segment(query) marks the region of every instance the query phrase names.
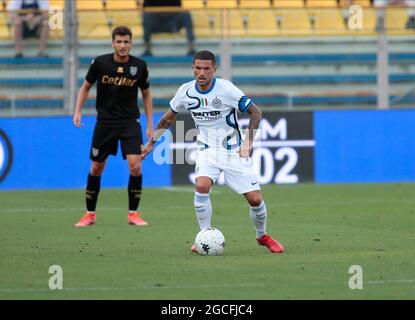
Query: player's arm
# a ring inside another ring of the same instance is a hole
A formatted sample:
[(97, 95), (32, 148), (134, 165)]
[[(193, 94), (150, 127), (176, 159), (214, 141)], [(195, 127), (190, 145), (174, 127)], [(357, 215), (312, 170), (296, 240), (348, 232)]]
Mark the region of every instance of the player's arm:
[(152, 139), (151, 139), (143, 146), (141, 156), (143, 160), (149, 153), (150, 153), (154, 146), (154, 145), (158, 139), (162, 136), (166, 129), (167, 129), (175, 122), (177, 114), (172, 110), (171, 109), (165, 113), (158, 123)]
[(147, 89), (141, 90), (143, 101), (145, 114), (147, 119), (147, 123), (146, 136), (147, 140), (151, 140), (153, 136), (154, 132), (153, 131), (153, 116), (152, 118), (153, 110), (153, 102), (151, 93), (149, 88)]
[(74, 113), (73, 120), (74, 125), (79, 128), (82, 127), (81, 120), (81, 110), (88, 95), (89, 91), (91, 88), (93, 84), (90, 83), (86, 80), (85, 80), (79, 91), (79, 92)]
[(252, 106), (249, 107), (247, 111), (250, 117), (247, 134), (246, 135), (243, 145), (241, 147), (239, 152), (241, 157), (246, 158), (250, 156), (252, 150), (254, 137), (259, 127), (260, 122), (262, 117), (262, 113), (260, 109), (253, 103), (252, 102)]

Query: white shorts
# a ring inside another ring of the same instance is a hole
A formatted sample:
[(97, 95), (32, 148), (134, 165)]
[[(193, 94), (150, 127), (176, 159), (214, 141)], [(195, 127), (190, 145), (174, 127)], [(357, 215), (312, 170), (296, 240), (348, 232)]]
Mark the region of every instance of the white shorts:
[(240, 194), (244, 194), (253, 191), (260, 190), (259, 182), (256, 174), (253, 168), (251, 158), (241, 158), (236, 151), (222, 152), (218, 152), (208, 148), (204, 150), (198, 150), (196, 157), (195, 178), (203, 176), (210, 177), (214, 184), (223, 170), (226, 183), (231, 189)]

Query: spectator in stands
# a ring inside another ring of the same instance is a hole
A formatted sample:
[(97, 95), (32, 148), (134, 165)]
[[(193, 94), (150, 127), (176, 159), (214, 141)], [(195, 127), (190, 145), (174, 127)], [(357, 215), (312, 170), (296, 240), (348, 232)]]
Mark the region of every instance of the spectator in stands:
[(8, 9), (10, 13), (11, 22), (14, 26), (15, 30), (15, 51), (16, 49), (15, 57), (23, 57), (22, 43), (24, 39), (32, 37), (38, 37), (40, 41), (37, 57), (46, 57), (45, 50), (46, 48), (49, 30), (48, 21), (48, 13), (49, 5), (48, 0), (11, 0)]
[[(194, 41), (195, 39), (193, 31), (193, 25), (191, 16), (189, 12), (185, 11), (168, 12), (164, 11), (160, 12), (148, 12), (143, 12), (142, 19), (144, 31), (143, 37), (144, 39), (145, 49), (142, 56), (152, 56), (151, 34), (156, 33), (178, 33), (182, 28), (186, 28), (186, 35), (188, 48), (187, 49), (187, 54), (192, 56), (195, 54)], [(161, 7), (181, 7), (181, 0), (137, 0), (140, 6), (142, 1), (143, 1), (143, 9)]]

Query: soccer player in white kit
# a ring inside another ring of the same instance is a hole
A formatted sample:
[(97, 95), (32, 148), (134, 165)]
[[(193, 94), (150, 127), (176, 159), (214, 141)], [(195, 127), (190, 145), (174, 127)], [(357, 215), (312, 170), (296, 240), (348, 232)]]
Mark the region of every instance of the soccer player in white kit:
[[(256, 239), (259, 245), (265, 246), (273, 253), (281, 253), (285, 250), (282, 245), (266, 233), (267, 210), (261, 194), (260, 187), (250, 159), (253, 144), (254, 132), (258, 129), (262, 114), (256, 105), (239, 89), (229, 81), (214, 77), (217, 68), (215, 55), (209, 51), (199, 51), (194, 55), (192, 68), (195, 80), (184, 84), (179, 88), (175, 96), (170, 102), (170, 110), (165, 113), (159, 122), (153, 139), (143, 146), (142, 155), (143, 160), (150, 153), (156, 141), (162, 134), (176, 119), (176, 115), (180, 109), (185, 109), (190, 112), (198, 130), (196, 166), (195, 171), (196, 180), (194, 204), (197, 219), (200, 229), (211, 227), (212, 207), (209, 195), (211, 189), (222, 171), (224, 171), (225, 183), (236, 192), (244, 195), (250, 205), (250, 215), (256, 229)], [(236, 114), (238, 110), (242, 112), (247, 112), (250, 116), (247, 135), (243, 140), (238, 124)], [(191, 252), (198, 252), (193, 244)]]

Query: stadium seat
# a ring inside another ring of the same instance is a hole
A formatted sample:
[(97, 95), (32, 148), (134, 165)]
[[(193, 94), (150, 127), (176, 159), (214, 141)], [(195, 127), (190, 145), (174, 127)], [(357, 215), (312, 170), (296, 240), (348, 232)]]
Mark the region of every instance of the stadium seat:
[(182, 0), (181, 2), (182, 4), (182, 8), (190, 10), (197, 9), (201, 9), (205, 8), (205, 1), (203, 0)]
[(77, 10), (102, 10), (103, 8), (103, 1), (101, 0), (86, 0), (88, 1), (82, 0), (77, 0)]
[(137, 10), (137, 1), (135, 0), (107, 0), (107, 9), (110, 10)]
[(80, 39), (110, 39), (111, 35), (112, 27), (108, 24), (110, 16), (106, 12), (102, 11), (78, 11), (78, 24), (79, 22), (78, 31), (78, 35)]
[(231, 21), (235, 21), (240, 20), (237, 26), (231, 22), (231, 34), (235, 34), (234, 28), (237, 27), (242, 28), (241, 32), (239, 32), (239, 35), (254, 37), (267, 36), (275, 36), (279, 34), (279, 30), (277, 27), (276, 16), (273, 10), (256, 9), (252, 9), (248, 10), (243, 10), (231, 11)]
[(273, 6), (276, 8), (303, 8), (304, 6), (304, 1), (302, 0), (274, 0), (273, 2)]
[(275, 9), (275, 15), (276, 23), (281, 35), (311, 35), (311, 27), (309, 18), (306, 9)]
[(346, 33), (346, 27), (343, 19), (342, 10), (340, 9), (321, 8), (319, 9), (310, 9), (309, 14), (310, 21), (312, 29), (314, 30), (314, 34), (319, 35), (342, 35)]
[(407, 8), (401, 8), (395, 7), (397, 8), (390, 7), (385, 10), (385, 26), (387, 33), (392, 35), (407, 34), (413, 34), (413, 30), (406, 30), (406, 24), (408, 16)]
[(377, 16), (376, 9), (375, 9), (368, 8), (364, 10), (363, 21), (363, 30), (357, 31), (356, 32), (356, 33), (372, 35), (376, 33)]
[(108, 10), (107, 13), (108, 19), (112, 28), (117, 27), (115, 26), (125, 25), (129, 26), (132, 31), (133, 35), (133, 40), (137, 40), (138, 37), (141, 37), (143, 32), (141, 16), (141, 12), (136, 10), (123, 10), (120, 9), (116, 10)]
[(307, 0), (306, 5), (309, 8), (337, 8), (337, 1), (335, 0)]
[(7, 23), (7, 13), (5, 12), (0, 12), (0, 39), (5, 40), (11, 39), (11, 31)]
[(49, 6), (51, 7), (55, 6), (53, 7), (59, 7), (64, 8), (64, 0), (49, 0)]
[(221, 27), (222, 29), (222, 12), (219, 10), (195, 10), (191, 12), (194, 27), (194, 31), (197, 37), (216, 37), (221, 36), (222, 32)]
[(236, 0), (207, 0), (207, 2), (206, 7), (212, 9), (234, 9), (238, 7), (238, 4)]
[(239, 6), (241, 9), (248, 8), (271, 8), (271, 1), (269, 0), (240, 0), (239, 2)]

